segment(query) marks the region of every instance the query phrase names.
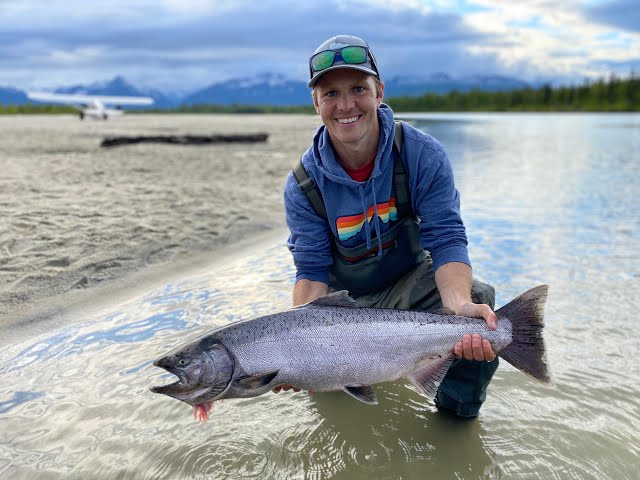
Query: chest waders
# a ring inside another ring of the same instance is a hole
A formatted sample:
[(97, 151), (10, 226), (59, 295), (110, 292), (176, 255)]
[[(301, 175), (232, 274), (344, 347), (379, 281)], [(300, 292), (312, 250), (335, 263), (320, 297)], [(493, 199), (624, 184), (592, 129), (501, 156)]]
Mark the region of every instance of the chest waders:
[[(401, 155), (403, 139), (403, 131), (401, 122), (395, 121), (393, 181), (396, 194), (396, 205), (399, 222), (379, 237), (384, 249), (382, 255), (378, 255), (378, 247), (367, 247), (366, 241), (349, 248), (342, 246), (334, 236), (332, 249), (333, 263), (329, 268), (329, 286), (335, 290), (345, 289), (354, 294), (361, 295), (379, 291), (394, 283), (402, 276), (425, 260), (427, 253), (420, 245), (418, 224), (419, 220), (411, 208), (411, 200), (408, 184), (408, 175)], [(292, 170), (299, 186), (307, 197), (318, 215), (328, 221), (326, 209), (320, 190), (308, 174), (301, 162)], [(378, 244), (376, 236), (371, 239)], [(377, 217), (373, 221), (379, 221)]]

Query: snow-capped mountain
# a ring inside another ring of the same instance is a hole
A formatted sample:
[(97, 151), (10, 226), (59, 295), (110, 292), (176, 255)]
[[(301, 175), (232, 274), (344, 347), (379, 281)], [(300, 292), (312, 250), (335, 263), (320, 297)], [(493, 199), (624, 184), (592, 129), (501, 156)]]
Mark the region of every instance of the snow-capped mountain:
[[(306, 80), (293, 80), (279, 74), (264, 73), (251, 77), (237, 78), (215, 83), (188, 94), (169, 93), (156, 90), (138, 88), (119, 75), (106, 82), (96, 82), (89, 85), (73, 85), (55, 89), (54, 93), (131, 96), (150, 96), (156, 100), (152, 108), (170, 108), (182, 105), (210, 104), (225, 105), (269, 105), (280, 106), (311, 105), (311, 97)], [(404, 76), (391, 77), (385, 81), (385, 98), (391, 98), (395, 96), (417, 96), (427, 93), (441, 94), (454, 90), (465, 92), (474, 89), (489, 91), (503, 91), (524, 88), (529, 84), (515, 78), (493, 75), (456, 78), (444, 73), (437, 73), (426, 77)], [(0, 87), (0, 104), (13, 104), (20, 105), (28, 102), (25, 92), (14, 88)]]

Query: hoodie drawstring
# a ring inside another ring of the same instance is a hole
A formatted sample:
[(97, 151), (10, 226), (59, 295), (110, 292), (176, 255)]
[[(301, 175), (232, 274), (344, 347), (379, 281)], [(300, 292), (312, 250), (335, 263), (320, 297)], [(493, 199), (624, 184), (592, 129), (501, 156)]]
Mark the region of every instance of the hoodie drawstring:
[(364, 214), (365, 236), (366, 236), (367, 248), (371, 248), (370, 229), (367, 210), (365, 202), (364, 190), (362, 185), (359, 185), (359, 190), (361, 201), (361, 203)]
[(380, 225), (377, 206), (376, 190), (375, 183), (375, 178), (371, 179), (373, 195), (374, 215), (373, 219), (376, 220), (374, 224), (378, 245), (378, 251), (377, 256), (381, 256), (383, 252), (380, 229)]
[[(373, 198), (373, 206), (374, 212), (371, 221), (373, 221), (378, 245), (378, 251), (376, 255), (381, 256), (383, 252), (383, 247), (381, 239), (380, 225), (378, 219), (377, 197), (376, 196), (375, 179), (372, 177), (371, 182)], [(360, 185), (359, 190), (364, 217), (365, 231), (366, 241), (368, 250), (372, 247), (371, 242), (371, 231), (369, 223), (370, 223), (366, 206), (365, 199), (364, 189), (362, 185)]]

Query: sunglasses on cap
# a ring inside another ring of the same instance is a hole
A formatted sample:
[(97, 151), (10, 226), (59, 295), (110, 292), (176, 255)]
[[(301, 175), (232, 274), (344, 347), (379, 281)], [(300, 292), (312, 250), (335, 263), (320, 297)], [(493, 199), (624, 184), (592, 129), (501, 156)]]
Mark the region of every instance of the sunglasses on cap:
[[(336, 62), (341, 61), (345, 64), (355, 65), (368, 63), (372, 58), (368, 48), (361, 46), (347, 46), (342, 48), (334, 50), (327, 50), (314, 54), (310, 59), (310, 68), (312, 73), (319, 72), (333, 66)], [(377, 72), (375, 62), (371, 62), (373, 69)]]

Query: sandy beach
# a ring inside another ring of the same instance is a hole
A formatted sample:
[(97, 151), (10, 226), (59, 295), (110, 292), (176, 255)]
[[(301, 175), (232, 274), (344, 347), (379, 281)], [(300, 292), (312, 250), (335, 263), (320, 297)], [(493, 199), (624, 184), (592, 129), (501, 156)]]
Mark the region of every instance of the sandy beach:
[[(0, 118), (0, 159), (2, 171), (0, 178), (0, 316), (4, 325), (35, 314), (46, 315), (48, 306), (86, 297), (98, 288), (148, 268), (176, 264), (204, 255), (218, 255), (239, 242), (259, 248), (258, 238), (266, 232), (284, 228), (282, 188), (287, 173), (310, 143), (313, 133), (320, 122), (319, 117), (300, 115), (129, 115), (107, 121), (80, 121), (75, 116), (7, 116)], [(268, 133), (267, 143), (180, 146), (163, 144), (143, 144), (101, 149), (100, 144), (104, 137), (146, 135), (204, 135)]]

